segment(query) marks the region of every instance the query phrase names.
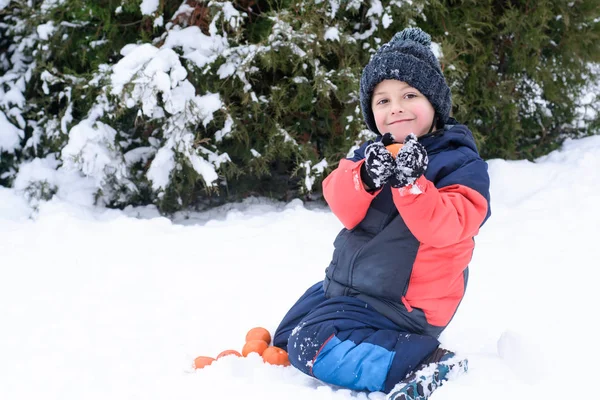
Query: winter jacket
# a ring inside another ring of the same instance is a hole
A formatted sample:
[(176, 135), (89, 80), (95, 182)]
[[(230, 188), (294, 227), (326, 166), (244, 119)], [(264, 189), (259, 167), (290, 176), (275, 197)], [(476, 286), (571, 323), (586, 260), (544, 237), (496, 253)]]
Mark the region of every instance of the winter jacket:
[(456, 124), (419, 138), (429, 154), (429, 164), (426, 173), (417, 180), (412, 188), (391, 188), (388, 184), (375, 193), (366, 192), (360, 178), (360, 169), (364, 161), (364, 152), (371, 140), (355, 151), (353, 158), (341, 160), (338, 167), (323, 182), (324, 196), (332, 211), (344, 225), (334, 242), (335, 249), (323, 283), (326, 297), (349, 296), (361, 298), (393, 321), (406, 319), (406, 315), (424, 316), (428, 325), (445, 328), (453, 316), (465, 293), (467, 270), (474, 247), (474, 237), (490, 215), (489, 179), (486, 162), (480, 158), (473, 136), (465, 125)]

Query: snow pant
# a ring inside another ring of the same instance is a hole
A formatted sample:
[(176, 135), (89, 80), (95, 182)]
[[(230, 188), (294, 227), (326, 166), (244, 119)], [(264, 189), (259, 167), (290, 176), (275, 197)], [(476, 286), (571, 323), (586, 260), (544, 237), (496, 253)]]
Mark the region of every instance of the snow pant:
[(355, 390), (378, 391), (388, 392), (401, 380), (414, 370), (417, 366), (440, 345), (436, 337), (409, 332), (374, 310), (370, 305), (354, 297), (342, 296), (327, 299), (324, 294), (321, 281), (310, 288), (306, 292), (288, 312), (275, 332), (273, 344), (288, 351), (290, 361), (293, 366), (305, 373), (327, 383)]

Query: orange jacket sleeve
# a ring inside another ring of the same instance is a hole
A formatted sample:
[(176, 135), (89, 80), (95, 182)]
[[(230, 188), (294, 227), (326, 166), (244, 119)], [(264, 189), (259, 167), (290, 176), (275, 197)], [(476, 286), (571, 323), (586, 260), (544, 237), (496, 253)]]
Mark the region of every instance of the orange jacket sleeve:
[(401, 188), (392, 190), (393, 199), (396, 207), (413, 235), (421, 242), (437, 248), (451, 245), (472, 237), (476, 235), (488, 212), (488, 203), (485, 197), (475, 190), (459, 184), (450, 185), (439, 189), (429, 180), (422, 176), (410, 187)]
[(323, 182), (323, 195), (332, 211), (347, 229), (351, 229), (360, 223), (367, 213), (370, 204), (379, 191), (370, 193), (365, 190), (360, 175), (360, 169), (365, 160), (353, 161), (346, 159), (342, 159), (339, 164), (337, 169), (330, 173)]

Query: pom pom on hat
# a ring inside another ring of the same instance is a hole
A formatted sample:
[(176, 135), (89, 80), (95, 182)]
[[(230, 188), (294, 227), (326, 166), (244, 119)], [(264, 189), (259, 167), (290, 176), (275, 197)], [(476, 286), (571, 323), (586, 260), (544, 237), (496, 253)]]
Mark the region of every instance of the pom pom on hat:
[(417, 42), (427, 47), (431, 45), (431, 36), (419, 28), (407, 28), (402, 31), (395, 34), (391, 42), (397, 42), (401, 41), (410, 40)]
[(431, 41), (430, 35), (418, 28), (406, 28), (400, 32), (396, 33), (392, 39), (378, 50), (363, 70), (360, 82), (360, 98), (361, 106), (366, 125), (371, 131), (381, 134), (376, 126), (371, 107), (371, 102), (373, 91), (377, 84), (384, 80), (391, 79), (402, 81), (417, 89), (429, 100), (441, 122), (445, 124), (449, 117), (451, 106), (451, 94), (441, 70), (438, 60), (430, 49)]

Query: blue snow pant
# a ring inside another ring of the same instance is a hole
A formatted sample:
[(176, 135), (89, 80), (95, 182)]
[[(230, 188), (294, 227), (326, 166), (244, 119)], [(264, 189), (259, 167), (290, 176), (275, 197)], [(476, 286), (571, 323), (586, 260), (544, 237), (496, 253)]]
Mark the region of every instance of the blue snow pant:
[(368, 304), (354, 297), (342, 296), (327, 299), (324, 294), (321, 281), (310, 288), (306, 292), (288, 312), (278, 327), (274, 336), (273, 344), (288, 351), (290, 361), (293, 366), (305, 373), (327, 383), (355, 390), (380, 391), (389, 392), (400, 380), (404, 378), (423, 360), (436, 349), (440, 342), (434, 337), (410, 333), (376, 311)]

